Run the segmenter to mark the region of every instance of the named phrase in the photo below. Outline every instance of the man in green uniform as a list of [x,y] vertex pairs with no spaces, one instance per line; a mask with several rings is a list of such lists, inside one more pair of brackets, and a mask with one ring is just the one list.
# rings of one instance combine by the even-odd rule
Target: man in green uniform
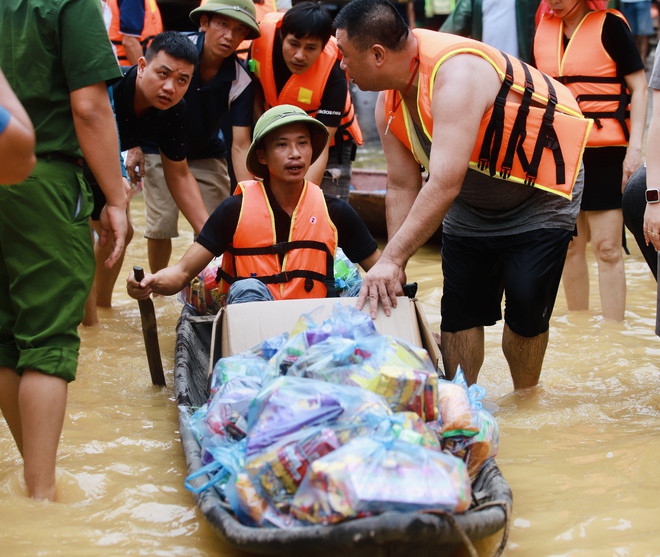
[[92,208],[92,194],[82,176],[81,155],[85,158],[101,186],[108,202],[101,219],[101,243],[112,242],[114,247],[105,264],[112,267],[123,249],[126,230],[126,193],[123,189],[116,128],[107,90],[107,82],[122,77],[108,40],[98,0],[2,0],[0,7],[0,67],[30,117],[36,132],[36,165],[30,176],[20,184],[0,186],[0,407],[24,460],[24,471],[29,497],[53,501],[56,497],[55,470],[57,451],[65,414],[68,385],[76,376],[80,340],[77,331],[94,274],[94,258],[88,219]]

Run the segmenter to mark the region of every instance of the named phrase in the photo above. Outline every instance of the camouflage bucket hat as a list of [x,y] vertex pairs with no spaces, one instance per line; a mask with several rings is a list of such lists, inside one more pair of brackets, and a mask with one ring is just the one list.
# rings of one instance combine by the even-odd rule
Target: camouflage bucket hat
[[279,105],[268,110],[260,117],[255,126],[252,143],[248,152],[246,164],[248,169],[253,175],[263,178],[268,175],[268,168],[257,160],[256,150],[260,147],[262,140],[270,133],[281,127],[296,123],[306,123],[310,129],[312,148],[312,158],[311,163],[315,162],[323,151],[327,143],[329,134],[325,125],[316,119],[308,115],[304,110],[292,105]]
[[210,16],[214,14],[223,15],[244,24],[248,29],[247,41],[260,37],[260,32],[258,24],[256,20],[256,10],[252,0],[215,0],[204,4],[192,11],[189,15],[192,22],[199,27],[201,16],[205,14]]

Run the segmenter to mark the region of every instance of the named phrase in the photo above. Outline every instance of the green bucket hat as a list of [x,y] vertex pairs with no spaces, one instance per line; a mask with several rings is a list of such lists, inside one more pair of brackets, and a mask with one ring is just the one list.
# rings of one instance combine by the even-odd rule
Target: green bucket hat
[[258,24],[256,20],[256,10],[252,0],[217,0],[210,1],[193,10],[189,15],[190,20],[199,27],[201,16],[205,14],[210,16],[214,14],[223,15],[239,22],[245,25],[249,31],[246,37],[247,41],[261,37]]
[[263,178],[268,175],[268,168],[257,160],[256,151],[266,136],[277,129],[295,123],[306,123],[310,129],[312,148],[312,156],[311,163],[315,162],[323,151],[328,141],[329,133],[325,125],[316,119],[308,115],[305,111],[298,107],[284,104],[274,107],[265,112],[258,120],[254,129],[253,140],[248,152],[246,164],[248,169],[253,175]]

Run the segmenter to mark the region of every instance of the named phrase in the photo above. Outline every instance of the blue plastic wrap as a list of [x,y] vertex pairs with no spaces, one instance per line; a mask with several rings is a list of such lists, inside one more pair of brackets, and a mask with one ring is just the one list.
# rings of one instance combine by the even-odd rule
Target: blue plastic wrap
[[467,510],[471,499],[471,488],[466,466],[461,460],[449,455],[399,441],[388,441],[370,437],[353,440],[342,447],[314,461],[293,499],[291,513],[298,518],[313,524],[332,524],[348,519],[391,511],[407,512],[431,508],[457,513]]

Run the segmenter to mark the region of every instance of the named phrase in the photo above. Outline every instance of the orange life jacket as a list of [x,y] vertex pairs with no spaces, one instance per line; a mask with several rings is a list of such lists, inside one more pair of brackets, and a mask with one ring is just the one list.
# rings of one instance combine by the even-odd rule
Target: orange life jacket
[[[276,33],[281,24],[284,13],[272,13],[267,15],[260,24],[261,37],[253,41],[250,66],[255,75],[260,82],[264,93],[265,110],[283,104],[291,104],[304,110],[314,117],[320,107],[324,90],[331,71],[340,55],[335,39],[332,35],[314,65],[303,74],[291,76],[278,96],[273,66],[273,56]],[[345,104],[340,125],[330,145],[350,137],[359,145],[363,145],[363,138],[357,119],[349,88],[350,81],[347,75],[346,80],[347,87]]]
[[[415,28],[413,32],[418,40],[420,59],[417,109],[423,132],[428,141],[432,141],[433,125],[431,101],[435,76],[440,66],[451,57],[461,54],[470,54],[482,57],[494,67],[503,83],[493,105],[482,118],[478,137],[470,158],[469,167],[505,180],[510,180],[543,189],[570,199],[572,190],[580,168],[582,155],[592,121],[583,117],[573,96],[566,87],[519,60],[481,42],[444,33]],[[386,91],[385,102],[386,110],[390,110],[389,130],[409,149],[420,164],[428,169],[429,161],[415,130],[414,122],[404,102],[396,103],[401,97],[400,91]],[[511,90],[523,95],[508,95]]]
[[628,144],[630,125],[630,96],[625,80],[621,77],[617,77],[616,65],[603,46],[601,37],[603,26],[607,13],[611,13],[625,20],[622,14],[615,10],[603,10],[588,13],[579,24],[565,50],[563,45],[564,27],[563,20],[550,14],[545,14],[541,20],[535,36],[534,49],[536,64],[539,69],[563,83],[570,89],[585,116],[594,119],[595,123],[587,142],[587,147],[612,146],[624,146]]
[[[144,26],[139,39],[144,54],[154,37],[159,33],[163,31],[163,26],[160,12],[155,0],[144,0],[145,15]],[[132,64],[128,59],[124,48],[122,44],[122,35],[120,32],[120,13],[118,5],[118,0],[108,0],[108,4],[111,10],[112,18],[108,32],[110,40],[115,47],[118,61],[121,66],[131,66]]]
[[[231,245],[223,255],[222,265],[218,273],[218,290],[225,296],[231,284],[242,278],[256,278],[265,283],[276,300],[327,297],[329,287],[334,289],[334,257],[338,241],[337,231],[329,216],[322,190],[318,186],[306,181],[298,203],[293,213],[289,237],[286,242],[277,243],[275,223],[263,181],[245,181],[238,184],[234,195],[243,194],[242,206],[237,227]],[[279,254],[285,254],[282,262]]]

